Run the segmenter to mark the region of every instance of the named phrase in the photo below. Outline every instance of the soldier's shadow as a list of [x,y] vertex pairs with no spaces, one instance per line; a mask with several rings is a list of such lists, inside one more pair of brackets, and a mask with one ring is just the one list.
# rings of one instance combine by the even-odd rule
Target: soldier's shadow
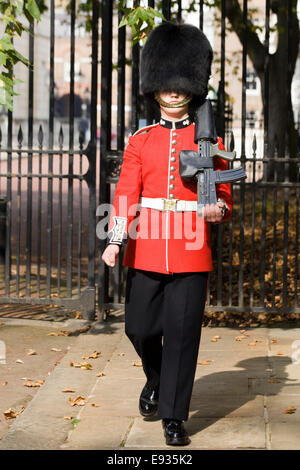
[[[205,375],[195,380],[190,406],[190,419],[186,422],[186,427],[190,435],[195,434],[210,426],[222,418],[230,416],[251,416],[252,411],[257,413],[258,408],[263,417],[263,398],[260,404],[256,404],[252,409],[250,403],[244,407],[249,402],[254,400],[259,396],[269,396],[278,394],[283,387],[292,386],[297,380],[289,379],[286,370],[287,365],[291,364],[291,359],[287,356],[261,356],[240,361],[236,364],[237,370],[227,370]],[[208,366],[197,366],[200,367],[210,367]]]

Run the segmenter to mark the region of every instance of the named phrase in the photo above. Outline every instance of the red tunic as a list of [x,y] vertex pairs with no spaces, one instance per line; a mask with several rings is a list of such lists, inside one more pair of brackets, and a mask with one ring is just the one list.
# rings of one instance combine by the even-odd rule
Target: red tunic
[[[113,228],[115,221],[114,217],[122,217],[118,221],[124,222],[124,229],[129,236],[122,265],[139,269],[169,274],[183,272],[211,271],[213,269],[211,252],[209,224],[194,211],[183,212],[163,211],[143,207],[139,208],[139,217],[134,214],[141,197],[176,199],[188,201],[197,201],[197,183],[192,181],[187,183],[181,179],[179,172],[179,154],[181,150],[197,150],[197,146],[194,142],[194,125],[186,121],[186,127],[171,129],[159,124],[147,127],[130,137],[127,147],[124,153],[120,176],[116,189],[109,226],[109,231]],[[225,200],[229,209],[223,221],[229,220],[231,216],[232,205],[231,184],[216,185],[217,197]],[[214,161],[215,170],[228,170],[228,161],[215,156]],[[219,138],[219,148],[225,150],[221,139]]]

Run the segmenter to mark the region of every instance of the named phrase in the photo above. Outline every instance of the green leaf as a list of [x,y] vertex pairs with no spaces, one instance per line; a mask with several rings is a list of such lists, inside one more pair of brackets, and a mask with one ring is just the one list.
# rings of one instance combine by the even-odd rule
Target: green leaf
[[9,55],[12,59],[15,65],[18,62],[22,62],[23,64],[27,66],[29,65],[29,61],[20,53],[18,51],[14,49]]
[[11,96],[9,95],[4,87],[1,87],[1,78],[0,80],[0,105],[10,110],[11,111],[13,110],[12,107],[13,102]]
[[73,427],[74,429],[75,427],[80,421],[80,419],[76,419],[76,418],[72,420],[71,423]]
[[7,36],[3,36],[3,37],[0,41],[0,49],[6,51],[14,49],[12,42],[12,38],[10,36],[6,35]]
[[7,54],[4,53],[0,51],[0,65],[1,65],[5,66],[6,64],[7,58]]
[[131,26],[133,26],[137,21],[139,14],[139,8],[137,8],[137,9],[128,15],[128,24]]
[[119,28],[126,26],[128,23],[127,16],[124,15],[121,20],[119,26]]
[[29,30],[28,28],[24,27],[24,26],[21,22],[17,21],[15,21],[14,24],[14,29],[17,33],[20,37],[21,36],[23,31],[24,31],[28,32]]
[[12,77],[8,74],[4,72],[0,74],[0,81],[2,81],[7,89],[13,89],[13,81]]
[[40,21],[40,10],[35,0],[28,0],[26,4],[26,8],[27,10],[31,15],[34,18],[38,21]]
[[16,3],[16,16],[21,16],[23,13],[24,4],[24,0],[16,0],[15,5]]

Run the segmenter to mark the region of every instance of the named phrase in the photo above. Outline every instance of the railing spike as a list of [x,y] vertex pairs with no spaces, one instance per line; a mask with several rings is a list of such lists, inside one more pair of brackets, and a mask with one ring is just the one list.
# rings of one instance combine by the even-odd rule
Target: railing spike
[[257,150],[257,141],[256,134],[254,133],[252,145],[253,153],[255,154]]
[[79,144],[81,148],[82,148],[85,141],[85,138],[84,133],[81,129],[79,132]]
[[235,141],[233,131],[231,131],[230,142],[230,150],[231,152],[234,151],[235,145]]
[[43,144],[44,135],[42,125],[39,126],[38,137],[38,141],[41,148]]
[[23,133],[21,125],[20,124],[17,138],[18,140],[19,146],[23,145],[22,144],[23,138]]
[[62,126],[61,124],[60,128],[58,140],[59,145],[62,149],[64,139],[63,128],[62,130]]

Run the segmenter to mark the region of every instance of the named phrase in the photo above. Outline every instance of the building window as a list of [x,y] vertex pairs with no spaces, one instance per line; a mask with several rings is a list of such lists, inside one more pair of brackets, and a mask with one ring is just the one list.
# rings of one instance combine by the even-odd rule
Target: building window
[[246,86],[247,94],[251,94],[258,95],[260,92],[260,81],[258,76],[255,71],[256,70],[251,69],[247,69],[246,78]]
[[[79,82],[81,78],[82,74],[80,67],[80,63],[79,62],[75,62],[74,65],[74,80],[75,82]],[[71,69],[70,62],[64,62],[64,81],[66,82],[70,82],[70,73]]]
[[250,128],[254,128],[256,124],[256,112],[252,110],[253,111],[247,111],[246,116],[246,126]]

